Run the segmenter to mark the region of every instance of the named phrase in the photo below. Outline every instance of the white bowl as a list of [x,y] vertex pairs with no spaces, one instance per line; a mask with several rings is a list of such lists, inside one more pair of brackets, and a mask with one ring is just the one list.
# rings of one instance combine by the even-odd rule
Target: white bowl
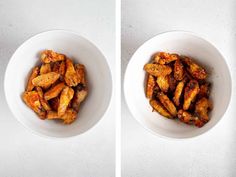
[[[154,37],[143,44],[133,55],[127,67],[124,80],[124,93],[127,104],[131,112],[138,122],[148,129],[157,134],[165,137],[181,139],[194,137],[203,134],[216,125],[218,121],[222,118],[229,104],[231,96],[231,78],[229,70],[225,60],[218,50],[211,44],[205,40],[189,32],[174,31],[161,34]],[[163,117],[156,112],[152,112],[152,108],[149,104],[149,100],[145,96],[145,72],[143,69],[144,64],[148,63],[152,55],[159,51],[164,51],[172,53],[176,53],[192,57],[196,59],[198,63],[202,64],[210,74],[209,80],[212,84],[211,97],[214,107],[210,114],[211,119],[203,128],[198,128],[184,124],[179,121],[174,121]]]
[[[10,60],[6,70],[4,83],[6,100],[12,112],[19,122],[34,132],[41,135],[45,135],[48,137],[55,137],[59,138],[75,136],[85,132],[92,127],[102,118],[108,107],[110,102],[112,91],[112,81],[110,69],[105,58],[98,48],[86,39],[73,32],[61,30],[50,31],[41,33],[34,36],[22,44],[15,52]],[[32,67],[40,63],[39,54],[44,49],[51,49],[64,54],[71,58],[76,62],[80,62],[86,66],[88,82],[89,92],[88,96],[81,107],[77,120],[72,125],[64,125],[60,123],[56,123],[55,121],[44,120],[40,120],[36,114],[32,110],[28,108],[22,100],[21,96],[25,89],[28,77],[31,71]]]

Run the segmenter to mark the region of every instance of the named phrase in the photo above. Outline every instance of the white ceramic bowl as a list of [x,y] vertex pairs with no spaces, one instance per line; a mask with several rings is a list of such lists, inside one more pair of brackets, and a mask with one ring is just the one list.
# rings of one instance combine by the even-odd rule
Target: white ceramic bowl
[[[34,36],[22,44],[15,52],[10,60],[6,70],[4,83],[6,99],[11,110],[19,122],[37,134],[60,138],[74,136],[83,133],[95,125],[102,117],[108,108],[112,92],[112,81],[110,69],[105,58],[98,48],[86,39],[73,32],[61,30],[50,31],[41,33]],[[32,68],[36,65],[40,63],[39,54],[44,49],[51,49],[64,54],[71,58],[76,62],[80,62],[86,66],[89,91],[88,97],[81,107],[77,120],[72,125],[65,125],[47,120],[40,120],[34,112],[26,106],[21,97],[22,93],[24,92],[28,77]]]
[[[124,80],[124,92],[126,101],[129,108],[134,117],[146,128],[157,134],[165,137],[181,139],[194,137],[203,134],[216,125],[218,121],[222,118],[229,104],[231,96],[231,78],[229,70],[225,60],[218,50],[211,44],[205,40],[189,32],[174,31],[161,34],[154,37],[143,44],[133,55],[127,67]],[[210,114],[211,119],[204,127],[200,128],[193,127],[180,122],[171,120],[164,118],[156,112],[152,112],[152,108],[149,104],[149,100],[145,96],[145,72],[143,69],[144,64],[150,61],[150,56],[159,51],[164,51],[172,53],[177,53],[183,55],[190,56],[196,59],[198,63],[202,64],[210,74],[209,80],[212,84],[211,97],[214,107]]]

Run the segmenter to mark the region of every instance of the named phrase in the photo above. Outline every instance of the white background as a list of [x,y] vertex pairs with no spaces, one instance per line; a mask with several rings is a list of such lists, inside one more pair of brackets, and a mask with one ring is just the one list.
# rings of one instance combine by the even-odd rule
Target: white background
[[[228,110],[222,120],[209,132],[199,137],[193,139],[180,141],[162,139],[146,131],[131,115],[123,98],[122,101],[122,177],[236,177],[236,144],[235,93],[235,85],[233,82],[233,91],[231,103]],[[159,33],[172,30],[181,30],[192,31],[202,36],[216,46],[225,57],[230,68],[233,80],[235,83],[236,71],[236,1],[232,0],[223,1],[205,0],[123,0],[122,5],[122,79],[127,64],[130,58],[137,48],[147,40]],[[224,95],[224,90],[222,90],[222,98]]]
[[[46,1],[38,0],[23,0],[19,1],[11,0],[0,0],[0,99],[0,109],[1,113],[0,118],[0,176],[3,177],[103,177],[113,177],[115,172],[115,103],[114,98],[105,117],[93,128],[84,134],[74,138],[62,141],[45,139],[32,134],[16,121],[9,109],[5,100],[3,88],[3,82],[5,70],[8,62],[11,56],[18,46],[31,36],[46,30],[57,29],[65,29],[77,32],[91,41],[100,49],[107,59],[112,71],[114,81],[115,57],[115,0],[102,0],[98,1],[84,0],[63,0],[59,1],[55,0]],[[22,58],[22,64],[24,64],[24,58]]]

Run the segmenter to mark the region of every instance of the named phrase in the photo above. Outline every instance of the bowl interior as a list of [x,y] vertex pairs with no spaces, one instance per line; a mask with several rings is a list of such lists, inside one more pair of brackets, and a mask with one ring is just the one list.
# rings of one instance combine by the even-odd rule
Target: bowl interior
[[[21,45],[12,56],[7,68],[5,78],[5,92],[7,101],[11,110],[15,116],[21,123],[35,132],[52,137],[68,137],[77,135],[84,132],[96,124],[101,118],[107,109],[111,97],[112,87],[112,83],[110,70],[105,58],[102,54],[92,43],[76,34],[75,33],[57,30],[58,31],[52,31],[41,33],[31,38]],[[39,53],[46,49],[51,49],[64,54],[71,58],[76,63],[83,63],[86,67],[89,91],[88,97],[87,97],[85,102],[81,106],[77,119],[72,125],[64,125],[55,121],[50,121],[46,120],[44,121],[40,120],[34,112],[26,106],[22,100],[21,96],[26,86],[28,77],[31,71],[32,67],[40,63],[39,58]]]
[[[173,138],[190,138],[204,133],[214,126],[221,118],[225,112],[229,103],[231,94],[231,80],[229,70],[224,59],[215,47],[205,40],[187,32],[170,32],[161,34],[151,39],[142,45],[135,53],[128,64],[125,76],[124,88],[124,92],[127,104],[134,117],[145,127],[151,131],[163,136]],[[212,83],[212,88],[210,98],[212,99],[214,107],[210,114],[211,119],[203,128],[198,128],[184,124],[180,122],[167,119],[163,117],[156,112],[153,112],[148,100],[145,96],[145,74],[143,67],[150,59],[152,55],[159,51],[164,51],[189,56],[195,58],[195,60],[206,68],[209,74],[208,80]]]

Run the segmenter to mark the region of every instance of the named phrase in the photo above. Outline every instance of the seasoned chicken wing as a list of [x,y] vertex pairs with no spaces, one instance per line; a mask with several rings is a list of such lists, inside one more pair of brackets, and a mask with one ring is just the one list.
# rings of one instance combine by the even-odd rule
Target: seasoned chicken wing
[[204,122],[200,120],[197,116],[195,116],[188,112],[181,109],[178,111],[178,119],[182,122],[186,123],[187,124],[194,125],[200,128],[201,127],[205,124]]
[[70,102],[73,97],[74,93],[74,90],[71,88],[67,86],[62,90],[60,97],[60,100],[58,108],[58,115],[61,117],[65,112]]
[[77,112],[75,110],[71,109],[67,109],[65,113],[61,118],[62,118],[64,124],[70,124],[75,121],[75,120],[77,116]]
[[163,92],[167,92],[169,88],[169,81],[168,76],[161,76],[157,77],[157,80],[156,81],[159,87]]
[[200,86],[200,90],[198,95],[198,99],[199,98],[205,97],[208,98],[210,93],[210,83],[205,83],[201,85]]
[[32,91],[34,87],[33,82],[32,84],[32,80],[38,76],[39,72],[39,67],[34,67],[32,71],[27,84],[26,91]]
[[187,57],[183,57],[183,61],[188,65],[188,68],[187,69],[192,76],[196,79],[201,80],[206,79],[207,75],[207,73],[205,69],[199,65],[197,64],[191,59]]
[[75,90],[75,92],[72,102],[72,107],[77,113],[79,110],[79,108],[80,104],[84,101],[88,93],[87,89],[81,89],[79,85],[78,85]]
[[76,86],[79,82],[79,80],[80,82],[79,77],[76,71],[75,70],[73,63],[70,59],[66,59],[66,70],[65,77],[65,81],[68,86]]
[[148,74],[147,78],[146,87],[146,97],[148,98],[152,98],[155,85],[156,85],[156,82],[155,77],[149,74]]
[[177,86],[175,91],[174,94],[173,100],[176,106],[180,106],[180,98],[182,94],[184,88],[185,82],[184,81],[180,81]]
[[168,98],[169,97],[162,92],[159,92],[157,95],[158,98],[164,107],[169,111],[171,115],[175,117],[177,113],[177,111],[175,106],[172,101]]
[[62,82],[58,84],[53,87],[50,88],[44,95],[45,100],[49,100],[58,96],[61,92],[65,86],[66,85]]
[[75,64],[75,69],[79,79],[79,81],[77,81],[85,86],[86,84],[86,80],[85,73],[86,75],[85,66],[81,64]]
[[175,61],[174,66],[174,72],[173,70],[174,74],[174,78],[179,81],[183,79],[184,77],[184,67],[181,61],[179,59]]
[[50,105],[49,104],[44,98],[43,94],[43,90],[39,87],[36,87],[36,89],[38,93],[41,104],[46,111],[50,111],[51,109]]
[[155,57],[155,61],[158,60],[158,63],[163,65],[166,64],[167,64],[178,59],[180,57],[176,54],[171,54],[164,52],[159,52],[157,55],[159,56],[159,60],[158,57]]
[[184,110],[188,110],[191,103],[196,97],[199,92],[199,85],[197,81],[195,80],[190,80],[186,87],[185,88],[184,97],[184,101],[183,108]]
[[50,73],[43,74],[39,76],[38,76],[32,80],[33,85],[35,86],[39,86],[45,88],[49,87],[51,85],[55,82],[57,81],[60,76],[60,74],[53,72],[48,72]]
[[35,91],[30,91],[28,92],[24,92],[23,95],[23,99],[27,106],[31,108],[34,112],[38,114],[41,119],[45,119],[46,112],[45,111],[42,106],[40,102],[40,98],[38,93]]
[[41,61],[44,63],[48,63],[60,61],[65,60],[65,55],[57,53],[51,50],[46,50],[42,52],[41,55]]
[[202,121],[206,123],[207,122],[209,121],[208,111],[212,109],[212,103],[206,98],[205,97],[201,98],[201,99],[197,101],[195,108],[195,112]]
[[152,64],[148,63],[150,64],[145,64],[144,69],[147,72],[152,75],[157,77],[160,76],[164,76],[168,75],[172,72],[172,68],[170,66],[157,64]]
[[173,117],[161,104],[161,103],[155,100],[150,100],[150,104],[153,108],[153,109],[159,113],[163,116],[169,118],[173,118]]
[[45,74],[51,72],[51,65],[48,63],[44,64],[43,63],[41,67],[40,68],[40,75]]

